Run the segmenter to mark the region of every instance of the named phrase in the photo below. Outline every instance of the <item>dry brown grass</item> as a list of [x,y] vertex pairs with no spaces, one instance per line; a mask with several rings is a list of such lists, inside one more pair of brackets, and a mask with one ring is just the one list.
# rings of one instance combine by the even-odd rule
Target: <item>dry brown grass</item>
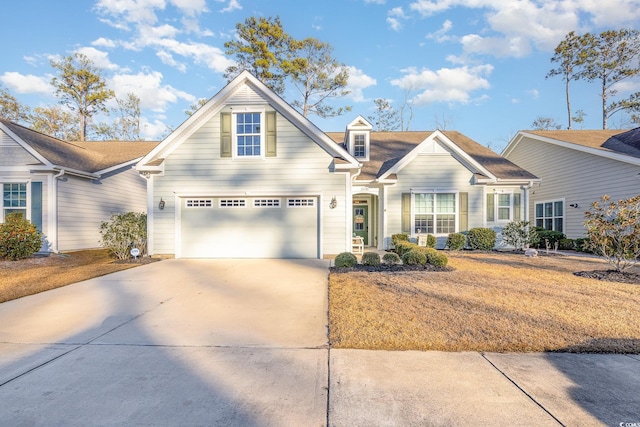
[[629,353],[640,353],[640,284],[627,284],[577,277],[572,272],[588,270],[605,270],[609,267],[600,261],[557,256],[527,258],[522,255],[493,253],[451,253],[449,265],[456,269],[451,272],[402,272],[398,273],[364,272],[330,273],[330,340],[333,347],[369,349],[512,352],[555,351]]
[[16,261],[0,260],[0,303],[52,289],[107,274],[141,265],[141,263],[116,263],[113,258],[109,256],[108,251],[103,249],[72,252],[61,254],[54,254],[48,257],[34,257]]

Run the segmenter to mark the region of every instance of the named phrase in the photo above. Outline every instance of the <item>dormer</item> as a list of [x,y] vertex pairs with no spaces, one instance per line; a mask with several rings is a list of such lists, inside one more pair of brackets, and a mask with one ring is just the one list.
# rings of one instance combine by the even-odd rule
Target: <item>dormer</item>
[[345,146],[350,154],[360,161],[368,161],[370,152],[370,134],[373,127],[365,118],[360,115],[347,125],[345,136]]

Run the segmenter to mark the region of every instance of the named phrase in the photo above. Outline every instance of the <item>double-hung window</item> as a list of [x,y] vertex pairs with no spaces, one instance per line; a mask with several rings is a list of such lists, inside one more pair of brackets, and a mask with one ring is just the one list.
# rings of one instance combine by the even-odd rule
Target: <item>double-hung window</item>
[[358,158],[362,158],[366,156],[366,143],[365,134],[358,134],[354,135],[354,156]]
[[20,213],[25,218],[27,218],[27,183],[2,183],[3,193],[2,211],[0,217],[3,222],[7,215],[13,213]]
[[258,112],[243,112],[234,114],[235,122],[235,131],[236,153],[236,157],[258,157],[262,156],[262,146],[263,136],[261,123],[262,121],[262,114]]
[[456,193],[415,193],[413,199],[413,234],[447,234],[455,232],[456,224]]
[[535,203],[535,214],[536,226],[549,230],[564,232],[563,228],[564,216],[564,201],[548,201],[550,202]]
[[511,198],[512,200],[512,194],[497,194],[497,217],[498,221],[510,221],[512,217],[511,215],[512,205]]

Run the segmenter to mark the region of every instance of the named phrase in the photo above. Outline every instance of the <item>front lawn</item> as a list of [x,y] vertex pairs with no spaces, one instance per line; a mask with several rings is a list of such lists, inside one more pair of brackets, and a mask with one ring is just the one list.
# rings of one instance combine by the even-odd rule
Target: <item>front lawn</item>
[[329,309],[331,346],[335,348],[509,352],[561,351],[575,352],[640,353],[640,284],[619,283],[576,276],[573,272],[609,269],[609,265],[598,260],[559,256],[542,256],[530,259],[520,254],[466,252],[450,252],[449,264],[455,271],[441,272],[424,271],[400,272],[332,271],[330,275]]

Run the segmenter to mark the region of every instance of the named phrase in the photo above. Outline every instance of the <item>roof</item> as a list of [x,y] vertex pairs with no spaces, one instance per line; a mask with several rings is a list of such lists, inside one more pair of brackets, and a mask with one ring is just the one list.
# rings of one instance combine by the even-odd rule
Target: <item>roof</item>
[[[419,145],[432,135],[435,131],[405,131],[401,132],[370,132],[370,146],[369,161],[363,163],[362,171],[358,180],[373,180],[381,176]],[[500,180],[537,180],[537,177],[484,146],[456,131],[440,131],[444,136],[479,164]],[[326,134],[337,143],[344,143],[344,132],[330,132]]]
[[159,142],[134,141],[69,142],[54,138],[4,119],[0,119],[0,123],[49,163],[54,166],[62,168],[67,168],[85,172],[93,173],[110,168],[141,158],[157,146]]

